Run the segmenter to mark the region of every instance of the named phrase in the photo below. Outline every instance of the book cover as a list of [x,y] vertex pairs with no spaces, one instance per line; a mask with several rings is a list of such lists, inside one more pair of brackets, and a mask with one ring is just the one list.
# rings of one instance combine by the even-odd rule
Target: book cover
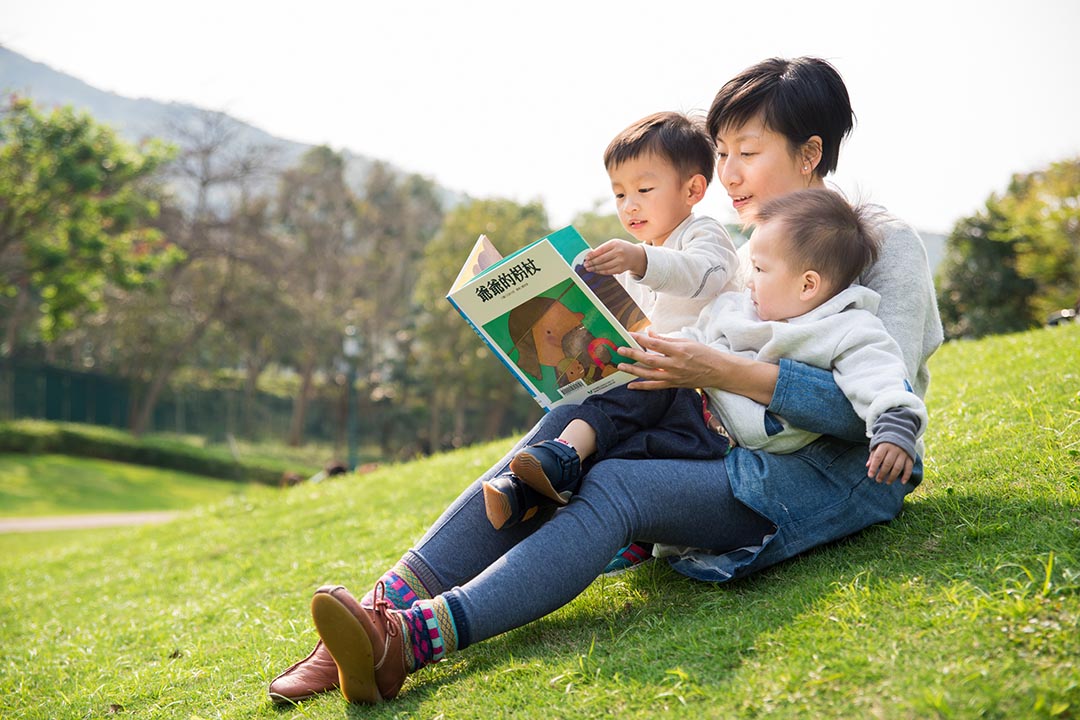
[[503,258],[486,237],[481,235],[447,297],[492,351],[546,411],[563,403],[577,403],[592,395],[633,380],[635,376],[617,369],[619,362],[633,362],[615,352],[618,347],[637,347],[627,328],[640,331],[649,325],[646,317],[614,277],[598,275],[584,270],[583,260],[590,247],[574,228],[567,226]]

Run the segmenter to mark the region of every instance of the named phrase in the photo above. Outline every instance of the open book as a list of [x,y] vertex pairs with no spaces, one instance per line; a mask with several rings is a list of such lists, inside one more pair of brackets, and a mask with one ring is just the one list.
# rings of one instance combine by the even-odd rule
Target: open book
[[532,243],[504,258],[487,238],[481,234],[447,297],[491,350],[546,411],[561,404],[581,402],[586,397],[632,381],[636,376],[617,370],[617,364],[633,362],[615,352],[618,347],[639,347],[627,330],[642,331],[650,321],[615,278],[585,271],[583,261],[590,247],[574,228],[568,226]]

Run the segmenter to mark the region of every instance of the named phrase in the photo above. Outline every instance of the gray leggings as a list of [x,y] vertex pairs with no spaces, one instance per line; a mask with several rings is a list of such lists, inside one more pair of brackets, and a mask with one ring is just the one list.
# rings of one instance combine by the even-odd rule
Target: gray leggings
[[504,470],[510,458],[520,447],[557,436],[573,414],[557,409],[545,416],[498,464],[467,488],[431,527],[405,559],[433,594],[443,593],[455,615],[461,646],[484,640],[537,619],[570,602],[594,580],[619,549],[633,540],[723,550],[758,544],[773,528],[772,524],[736,500],[731,492],[723,460],[604,460],[590,470],[570,503],[553,514],[500,531],[494,530],[486,517],[480,483]]

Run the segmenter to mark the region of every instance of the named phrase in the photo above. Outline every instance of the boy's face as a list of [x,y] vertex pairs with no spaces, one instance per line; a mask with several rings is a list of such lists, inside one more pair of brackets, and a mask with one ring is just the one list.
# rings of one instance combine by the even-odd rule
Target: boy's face
[[624,228],[638,241],[653,245],[662,245],[674,229],[690,214],[693,204],[690,188],[691,179],[682,180],[675,167],[665,159],[650,152],[609,169],[609,173],[619,218]]
[[804,273],[792,268],[785,257],[786,245],[785,230],[782,221],[775,220],[758,225],[749,239],[751,271],[748,287],[759,317],[763,320],[775,321],[786,320],[804,314],[817,305],[805,297],[807,281]]

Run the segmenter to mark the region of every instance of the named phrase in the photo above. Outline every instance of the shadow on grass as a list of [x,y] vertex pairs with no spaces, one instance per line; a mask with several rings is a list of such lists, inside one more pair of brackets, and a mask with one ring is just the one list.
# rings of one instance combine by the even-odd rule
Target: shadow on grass
[[989,594],[1000,590],[1019,573],[1016,567],[1040,568],[1040,557],[1054,551],[1061,567],[1078,570],[1079,509],[1061,501],[1014,496],[1006,500],[989,492],[938,492],[909,499],[903,514],[891,523],[871,527],[855,535],[814,550],[748,578],[721,585],[697,582],[679,575],[662,562],[654,562],[617,578],[599,578],[586,595],[547,617],[477,645],[410,679],[397,700],[380,708],[345,705],[347,718],[417,713],[447,685],[486,683],[491,674],[505,671],[508,658],[528,673],[535,664],[554,674],[545,684],[558,691],[559,667],[573,680],[577,668],[587,666],[609,678],[616,673],[631,685],[655,686],[666,668],[681,667],[705,686],[723,685],[753,656],[762,637],[779,631],[859,577],[897,584],[918,577],[925,592],[963,581]]

